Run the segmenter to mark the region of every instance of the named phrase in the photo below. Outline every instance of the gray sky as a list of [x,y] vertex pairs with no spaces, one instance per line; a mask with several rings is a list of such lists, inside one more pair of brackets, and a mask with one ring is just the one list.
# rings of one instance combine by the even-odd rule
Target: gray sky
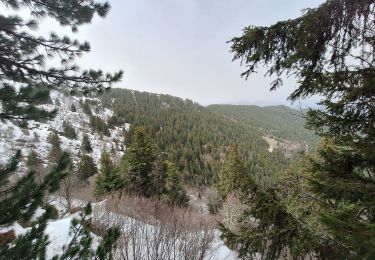
[[229,51],[230,47],[226,42],[235,36],[239,36],[243,28],[248,25],[269,25],[278,21],[298,17],[302,9],[319,6],[324,0],[163,0],[109,0],[113,8],[105,19],[96,18],[92,24],[82,27],[77,36],[90,42],[92,51],[81,59],[80,64],[109,71],[124,69],[125,73],[123,81],[115,86],[144,91],[169,94],[191,99],[205,105],[215,103],[285,104],[287,96],[296,85],[290,79],[284,87],[275,92],[269,92],[270,78],[264,78],[264,71],[252,76],[246,81],[240,77],[240,73],[245,69],[240,67],[238,62],[232,62],[232,55]]

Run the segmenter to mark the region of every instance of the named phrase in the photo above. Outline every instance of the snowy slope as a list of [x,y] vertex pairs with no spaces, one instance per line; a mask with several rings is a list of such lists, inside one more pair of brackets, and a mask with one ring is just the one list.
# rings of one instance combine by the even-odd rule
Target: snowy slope
[[[93,132],[89,124],[90,120],[88,116],[81,109],[78,97],[68,96],[56,91],[51,91],[52,104],[43,105],[44,108],[51,110],[58,107],[58,114],[53,120],[44,122],[29,121],[28,125],[28,129],[21,128],[16,122],[5,121],[0,123],[0,155],[0,164],[4,164],[10,156],[14,154],[17,149],[21,149],[24,159],[30,152],[33,148],[43,160],[44,164],[47,165],[48,161],[46,160],[50,146],[47,140],[48,135],[54,130],[58,131],[60,137],[62,149],[71,153],[73,158],[77,160],[79,156],[82,137],[84,133],[88,134],[93,148],[92,156],[97,163],[99,159],[102,149],[109,149],[113,146],[121,157],[121,147],[123,132],[128,126],[117,127],[110,131],[111,137],[103,136],[101,138],[100,134]],[[74,127],[77,134],[77,140],[69,139],[62,135],[63,129],[63,121],[70,122]],[[114,113],[108,109],[103,110],[99,109],[99,113],[95,113],[94,107],[92,107],[93,115],[99,116],[106,121]],[[73,103],[77,107],[77,112],[72,112],[70,108]],[[93,98],[89,99],[100,103],[99,99]],[[24,166],[24,162],[19,166]],[[88,98],[81,98],[84,100]]]
[[[71,153],[76,164],[80,157],[81,149],[80,150],[83,134],[88,134],[93,150],[91,155],[96,163],[98,163],[101,152],[104,148],[108,150],[114,147],[119,157],[122,155],[123,132],[130,126],[128,124],[110,130],[111,137],[102,136],[91,129],[89,116],[84,113],[80,105],[80,98],[66,95],[56,91],[52,91],[51,96],[52,104],[43,105],[43,107],[49,110],[57,108],[58,112],[57,116],[52,120],[44,122],[29,121],[27,129],[21,127],[15,122],[5,121],[0,123],[0,165],[5,164],[10,156],[14,154],[16,150],[21,149],[23,159],[20,164],[20,173],[26,172],[25,162],[28,155],[33,148],[43,161],[45,167],[48,165],[48,153],[50,149],[50,145],[47,141],[48,136],[52,131],[56,131],[59,135],[62,149]],[[47,259],[49,259],[54,255],[61,254],[63,246],[67,244],[71,239],[70,229],[72,217],[77,217],[78,213],[72,215],[68,214],[62,215],[60,220],[49,220],[46,231],[51,242],[48,247],[47,252]],[[210,254],[206,259],[236,259],[235,254],[225,246],[219,238],[219,234],[216,230],[215,239],[210,250]],[[129,232],[129,227],[136,223],[140,229],[145,230],[151,234],[157,231],[156,227],[151,225],[129,217],[121,215],[115,219],[121,220],[121,228],[124,233]],[[81,98],[97,102],[99,111],[95,112],[96,105],[91,107],[93,115],[98,116],[105,121],[114,114],[112,110],[106,109],[101,109],[100,100],[95,98]],[[63,120],[72,124],[77,134],[77,140],[72,140],[62,135],[63,129]],[[28,228],[22,228],[17,222],[10,227],[0,230],[3,231],[14,229],[16,234],[22,234],[27,232]],[[93,203],[94,216],[101,216],[101,214],[114,214],[103,211],[101,208],[102,203]],[[56,200],[52,203],[56,208],[60,209],[61,203]],[[95,243],[99,243],[100,237],[93,235]],[[76,206],[83,206],[86,202],[75,203]],[[71,111],[72,103],[76,108],[76,112]],[[43,210],[38,210],[36,215],[41,215]],[[137,241],[144,241],[145,238],[137,238]],[[59,212],[66,212],[65,208]]]

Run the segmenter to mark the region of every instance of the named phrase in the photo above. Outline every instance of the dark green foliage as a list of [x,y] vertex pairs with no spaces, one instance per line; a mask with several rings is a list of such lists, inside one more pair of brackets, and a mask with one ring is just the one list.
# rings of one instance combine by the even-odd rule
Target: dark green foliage
[[68,138],[72,139],[76,139],[77,137],[76,131],[75,130],[73,126],[70,122],[64,121],[63,122],[63,130],[64,136],[66,136]]
[[242,182],[240,186],[236,187],[235,191],[239,193],[241,201],[249,206],[238,221],[240,226],[235,230],[230,229],[221,224],[222,237],[227,245],[238,252],[240,257],[252,259],[258,254],[261,253],[265,259],[283,259],[287,258],[302,259],[307,255],[314,254],[320,259],[342,259],[348,253],[343,247],[333,241],[320,237],[311,230],[305,224],[288,212],[285,206],[281,203],[275,190],[271,188],[266,189],[262,189],[251,180],[251,176],[249,176],[246,182]]
[[154,164],[153,169],[151,174],[152,184],[152,189],[150,193],[155,196],[159,197],[159,198],[166,193],[166,184],[167,170],[167,166],[163,158],[159,156],[156,160]]
[[82,155],[82,156],[78,165],[78,169],[77,171],[78,177],[82,180],[86,180],[90,177],[94,175],[98,172],[97,168],[92,157],[88,155]]
[[[1,189],[0,198],[0,227],[4,227],[12,225],[17,220],[29,221],[37,208],[43,205],[43,196],[46,191],[53,192],[58,190],[61,179],[65,177],[66,173],[66,168],[69,162],[69,154],[63,153],[55,167],[44,178],[42,183],[38,184],[35,180],[35,172],[31,171],[14,182],[10,182],[9,179],[14,176],[20,157],[21,153],[18,151],[5,167],[0,168],[0,185]],[[47,242],[47,237],[43,234],[47,221],[52,215],[52,211],[48,209],[43,216],[38,219],[32,226],[31,230],[25,234],[17,237],[14,247],[7,244],[0,246],[0,253],[1,259],[29,259],[31,256],[44,258]]]
[[113,128],[117,126],[119,126],[123,124],[124,124],[124,120],[119,118],[115,115],[111,117],[110,117],[107,122],[109,128]]
[[[0,15],[0,73],[1,77],[0,88],[0,120],[16,119],[21,123],[27,123],[29,119],[41,120],[51,118],[56,114],[56,110],[50,111],[45,110],[37,105],[49,102],[49,89],[54,88],[67,91],[84,93],[95,90],[100,91],[109,87],[114,82],[119,81],[122,75],[121,71],[113,75],[94,70],[80,71],[75,63],[75,59],[91,49],[87,42],[81,43],[66,36],[60,37],[55,32],[46,37],[36,35],[39,23],[47,16],[52,18],[63,26],[68,26],[75,32],[81,24],[90,23],[94,15],[104,16],[109,9],[109,4],[96,2],[92,0],[86,1],[40,1],[0,0],[3,9]],[[18,179],[14,173],[20,157],[19,151],[6,167],[0,167],[0,227],[7,226],[21,219],[28,220],[43,201],[44,192],[54,192],[58,189],[60,181],[65,175],[64,171],[69,161],[69,156],[60,150],[58,136],[54,135],[49,140],[52,146],[49,158],[52,163],[52,171],[44,177],[39,185],[35,180],[35,174],[32,170]],[[45,259],[45,253],[48,240],[44,232],[48,218],[51,214],[51,209],[47,209],[45,214],[36,221],[28,232],[23,235],[19,235],[13,244],[5,244],[0,246],[0,259]],[[51,58],[60,63],[52,67],[46,61]],[[23,19],[13,12],[25,14],[28,20]],[[7,182],[11,175],[14,182]],[[107,249],[111,248],[113,244],[107,244]]]
[[113,252],[112,252],[116,242],[120,236],[120,230],[117,228],[113,228],[113,227],[108,229],[96,251],[96,255],[98,256],[98,259],[113,259]]
[[46,205],[48,206],[44,206],[43,209],[47,210],[45,211],[50,211],[49,218],[50,219],[51,219],[55,220],[59,218],[59,212],[57,208],[55,206],[51,205]]
[[60,139],[58,134],[54,131],[50,133],[48,137],[48,141],[51,145],[51,147],[49,151],[48,157],[50,164],[52,164],[56,163],[62,152],[60,144]]
[[[3,0],[1,1],[8,9],[17,11],[21,7],[25,7],[25,11],[33,12],[33,19],[24,21],[21,17],[7,14],[12,12],[4,12],[0,17],[2,26],[0,38],[2,45],[0,52],[0,69],[3,80],[0,87],[0,102],[3,108],[0,114],[0,119],[34,119],[38,120],[52,117],[57,111],[48,112],[36,106],[41,103],[45,103],[49,98],[49,88],[58,86],[67,90],[86,92],[93,89],[98,90],[104,89],[120,79],[122,75],[121,71],[113,75],[91,70],[79,72],[79,68],[74,63],[75,58],[90,50],[88,42],[81,43],[76,40],[72,40],[67,37],[61,37],[54,33],[47,37],[36,36],[34,32],[37,28],[42,17],[49,16],[57,20],[61,25],[69,26],[76,31],[79,25],[90,22],[94,14],[105,15],[109,8],[109,4],[100,4],[93,1],[82,2],[78,1],[71,1],[60,4],[51,2],[47,4],[40,1],[11,1]],[[45,62],[47,58],[55,57],[61,61],[61,67],[46,67]],[[24,84],[18,90],[14,87],[18,83]]]
[[92,148],[90,140],[88,135],[86,134],[84,134],[82,140],[81,149],[86,152],[89,153],[93,152],[92,151]]
[[104,150],[101,155],[99,169],[99,173],[96,178],[95,183],[95,196],[99,196],[116,191],[120,191],[124,186],[125,182],[124,177],[120,175],[119,171],[110,158],[110,154]]
[[[267,158],[271,156],[267,150],[268,144],[261,138],[262,134],[259,130],[226,118],[226,117],[212,113],[206,108],[194,102],[166,95],[159,95],[122,89],[114,89],[102,95],[102,102],[104,107],[111,108],[119,121],[132,124],[130,129],[125,132],[125,146],[129,148],[132,142],[131,138],[135,127],[142,126],[151,137],[160,152],[169,160],[175,163],[180,170],[183,181],[196,185],[206,185],[214,182],[214,174],[220,169],[222,160],[230,144],[238,144],[241,153],[246,161],[257,161],[256,165],[246,165],[246,167],[258,167],[261,163],[264,167],[264,171],[259,173],[260,179],[266,176],[268,183],[272,180],[271,173],[279,173],[277,163],[269,164]],[[271,167],[278,172],[265,170],[267,167]]]
[[259,128],[265,135],[271,135],[277,138],[280,138],[305,144],[305,143],[312,147],[317,146],[318,138],[313,132],[306,129],[305,127],[306,121],[304,118],[304,111],[299,111],[286,106],[277,106],[261,107],[250,105],[211,105],[207,108],[216,114],[223,115],[229,119],[245,124],[251,127]]
[[70,108],[72,112],[76,112],[77,111],[76,107],[72,102],[71,107],[72,108]]
[[83,212],[80,213],[80,219],[73,219],[72,223],[71,232],[73,234],[73,238],[67,246],[63,250],[61,256],[55,256],[52,260],[77,259],[98,259],[102,260],[109,259],[113,259],[113,253],[112,251],[115,246],[115,244],[120,235],[120,230],[117,228],[112,228],[114,227],[108,229],[96,250],[93,249],[92,246],[93,239],[90,233],[90,229],[88,223],[90,221],[90,217],[92,213],[92,207],[89,203],[85,208]]
[[310,187],[313,195],[325,202],[321,211],[321,222],[330,229],[328,233],[359,255],[363,256],[367,259],[372,259],[375,255],[374,239],[375,229],[375,214],[373,206],[375,202],[374,194],[375,186],[375,178],[372,176],[375,171],[375,164],[373,161],[373,152],[370,154],[356,147],[356,143],[350,146],[343,146],[333,140],[329,139],[324,141],[319,149],[317,157],[310,157],[305,169],[309,173]]
[[47,244],[48,246],[48,237],[44,233],[50,213],[48,209],[43,215],[36,220],[37,225],[34,224],[31,229],[31,230],[24,234],[17,236],[17,238],[12,245],[0,245],[0,259],[4,260],[9,259],[20,259],[24,260],[31,259],[45,259],[46,249]]
[[[9,183],[9,178],[15,171],[19,162],[20,156],[20,152],[17,153],[6,166],[1,168],[0,181],[0,186],[4,188],[0,198],[1,198],[0,205],[2,209],[0,219],[0,225],[4,226],[12,224],[14,220],[21,219],[28,220],[32,215],[37,207],[41,205],[44,191],[47,190],[52,192],[57,190],[59,186],[58,184],[65,174],[64,172],[69,162],[69,156],[67,153],[63,153],[60,157],[57,164],[49,174],[45,176],[43,183],[39,185],[35,183],[35,172],[31,171],[26,175],[22,177],[14,184]],[[11,185],[11,189],[7,186]]]
[[110,136],[110,133],[107,125],[100,117],[96,116],[90,116],[90,124],[93,130],[98,132],[107,136]]
[[127,181],[128,189],[132,192],[146,196],[151,196],[154,189],[153,184],[152,173],[154,165],[156,158],[155,152],[155,148],[151,142],[150,138],[147,134],[143,128],[139,127],[134,129],[133,135],[131,139],[132,140],[131,144],[126,153],[123,159],[123,164],[125,167],[125,172]]
[[[375,126],[374,91],[375,74],[373,54],[375,50],[374,40],[375,34],[374,2],[366,0],[331,0],[314,9],[310,9],[302,16],[296,19],[280,22],[268,27],[247,27],[243,35],[232,40],[232,49],[235,54],[234,59],[241,59],[248,69],[242,74],[247,77],[260,65],[269,65],[268,74],[277,76],[271,89],[275,89],[282,85],[282,76],[293,74],[298,80],[298,86],[288,99],[295,100],[315,95],[321,97],[321,109],[310,109],[306,114],[308,128],[313,130],[325,140],[315,156],[310,156],[303,170],[309,181],[309,198],[319,205],[319,225],[323,226],[325,231],[324,237],[332,237],[332,252],[342,252],[343,256],[332,255],[329,259],[346,258],[371,259],[375,257],[374,235],[375,231],[374,191],[375,187]],[[323,257],[316,248],[325,241],[301,237],[298,243],[302,250],[309,251],[306,241],[315,242],[312,251]],[[299,228],[295,231],[308,235],[314,234],[316,227],[312,226],[309,232]],[[249,201],[249,205],[255,205],[258,211],[264,209],[263,204],[253,204],[257,201]],[[278,199],[273,199],[273,207],[283,208]],[[305,219],[299,214],[294,214],[298,222],[303,223]],[[262,221],[273,215],[266,214],[257,217]],[[278,219],[273,218],[271,223],[277,224]],[[284,244],[280,242],[279,251],[283,249]],[[237,240],[235,244],[240,244],[242,240]],[[283,232],[291,231],[294,229],[287,229]]]
[[[8,83],[2,83],[0,86],[0,103],[2,106],[2,111],[0,114],[0,119],[8,119],[27,120],[31,119],[38,120],[46,119],[54,117],[56,115],[57,109],[49,112],[38,107],[39,104],[47,103],[49,100],[49,89],[37,86],[35,87],[31,85],[21,88],[18,92],[13,85]],[[4,72],[3,71],[0,67],[0,71]],[[22,105],[26,103],[26,106]]]
[[35,150],[31,150],[27,158],[26,166],[27,166],[29,170],[35,171],[40,170],[42,163],[42,161],[39,156]]
[[222,168],[218,175],[218,180],[215,186],[219,194],[224,201],[228,194],[232,191],[236,189],[241,183],[247,181],[246,171],[242,160],[238,152],[238,146],[234,145],[230,147],[229,151]]
[[165,183],[165,193],[167,197],[167,200],[170,204],[175,205],[182,207],[183,206],[187,206],[189,199],[185,191],[181,185],[179,177],[178,169],[177,168],[172,162],[168,161],[166,161],[167,175]]

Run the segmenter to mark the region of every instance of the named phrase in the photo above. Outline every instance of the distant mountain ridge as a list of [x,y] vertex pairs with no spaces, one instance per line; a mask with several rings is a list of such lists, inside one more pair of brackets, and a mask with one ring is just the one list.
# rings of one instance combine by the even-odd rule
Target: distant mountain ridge
[[318,139],[313,132],[305,128],[305,120],[303,116],[304,111],[299,111],[288,106],[282,105],[261,107],[254,105],[211,105],[207,107],[211,112],[242,123],[259,129],[266,135],[270,135],[274,137],[307,144],[311,146],[315,145]]

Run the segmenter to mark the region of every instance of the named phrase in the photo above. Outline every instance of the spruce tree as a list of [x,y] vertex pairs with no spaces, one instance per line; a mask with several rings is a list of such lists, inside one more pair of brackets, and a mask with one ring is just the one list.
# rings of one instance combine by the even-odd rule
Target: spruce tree
[[82,155],[82,156],[78,165],[77,176],[82,180],[86,180],[90,177],[96,174],[98,171],[94,161],[92,157],[88,155]]
[[62,152],[60,139],[58,134],[54,131],[50,133],[48,137],[48,141],[51,145],[48,156],[49,162],[51,164],[55,164],[58,160],[58,159],[61,155]]
[[247,176],[245,168],[242,160],[238,151],[238,146],[233,144],[230,148],[222,168],[218,175],[218,181],[215,186],[218,191],[220,196],[221,196],[222,200],[225,200],[227,196],[230,192],[235,190],[241,181],[246,181]]
[[116,191],[121,190],[124,186],[125,182],[119,171],[110,158],[110,154],[104,150],[101,155],[99,169],[99,173],[96,178],[95,183],[95,196],[99,196]]
[[166,192],[168,202],[172,204],[172,205],[176,205],[181,207],[183,206],[187,206],[189,199],[185,191],[181,185],[179,177],[178,169],[175,164],[169,161],[166,161],[167,175],[165,183],[165,194]]
[[132,142],[125,155],[123,159],[125,165],[128,165],[125,173],[130,191],[146,196],[151,196],[153,190],[152,169],[153,171],[154,163],[156,158],[155,153],[155,149],[149,137],[143,128],[139,127],[134,129],[133,135],[131,138]]
[[[247,77],[256,70],[259,65],[268,65],[268,74],[277,77],[270,88],[273,90],[281,86],[284,75],[294,75],[298,81],[298,86],[288,98],[293,101],[312,96],[321,96],[320,109],[309,109],[306,115],[307,126],[323,138],[323,142],[316,155],[309,158],[304,170],[308,175],[311,199],[320,203],[320,222],[327,232],[320,241],[316,241],[314,252],[318,254],[317,247],[323,248],[330,243],[334,245],[329,252],[343,252],[345,258],[355,258],[370,259],[375,257],[374,235],[375,231],[375,195],[375,162],[374,158],[375,136],[374,84],[375,80],[374,58],[375,46],[373,41],[375,34],[374,2],[365,0],[329,0],[317,8],[309,9],[299,18],[279,22],[268,27],[252,26],[245,28],[243,35],[235,38],[231,42],[235,60],[240,59],[248,69],[241,75]],[[317,236],[315,228],[306,225],[298,215],[294,215],[295,220],[308,228],[298,230]],[[245,233],[231,238],[237,241],[236,245],[245,250],[244,241],[250,239]],[[284,234],[298,234],[296,230],[285,228]],[[278,244],[279,252],[287,246],[281,239]],[[282,207],[276,197],[271,202],[275,207]],[[257,207],[258,212],[265,208],[264,204],[251,204]],[[272,217],[266,215],[258,216],[261,220]],[[279,220],[274,218],[274,225]],[[300,244],[305,244],[301,237]]]
[[91,153],[93,151],[92,148],[90,140],[88,135],[86,134],[84,134],[82,140],[81,149],[84,151],[88,153]]
[[159,198],[164,195],[165,195],[166,191],[166,185],[167,169],[167,165],[163,159],[159,157],[154,164],[153,169],[151,174],[152,184],[152,189],[151,194],[158,197]]

